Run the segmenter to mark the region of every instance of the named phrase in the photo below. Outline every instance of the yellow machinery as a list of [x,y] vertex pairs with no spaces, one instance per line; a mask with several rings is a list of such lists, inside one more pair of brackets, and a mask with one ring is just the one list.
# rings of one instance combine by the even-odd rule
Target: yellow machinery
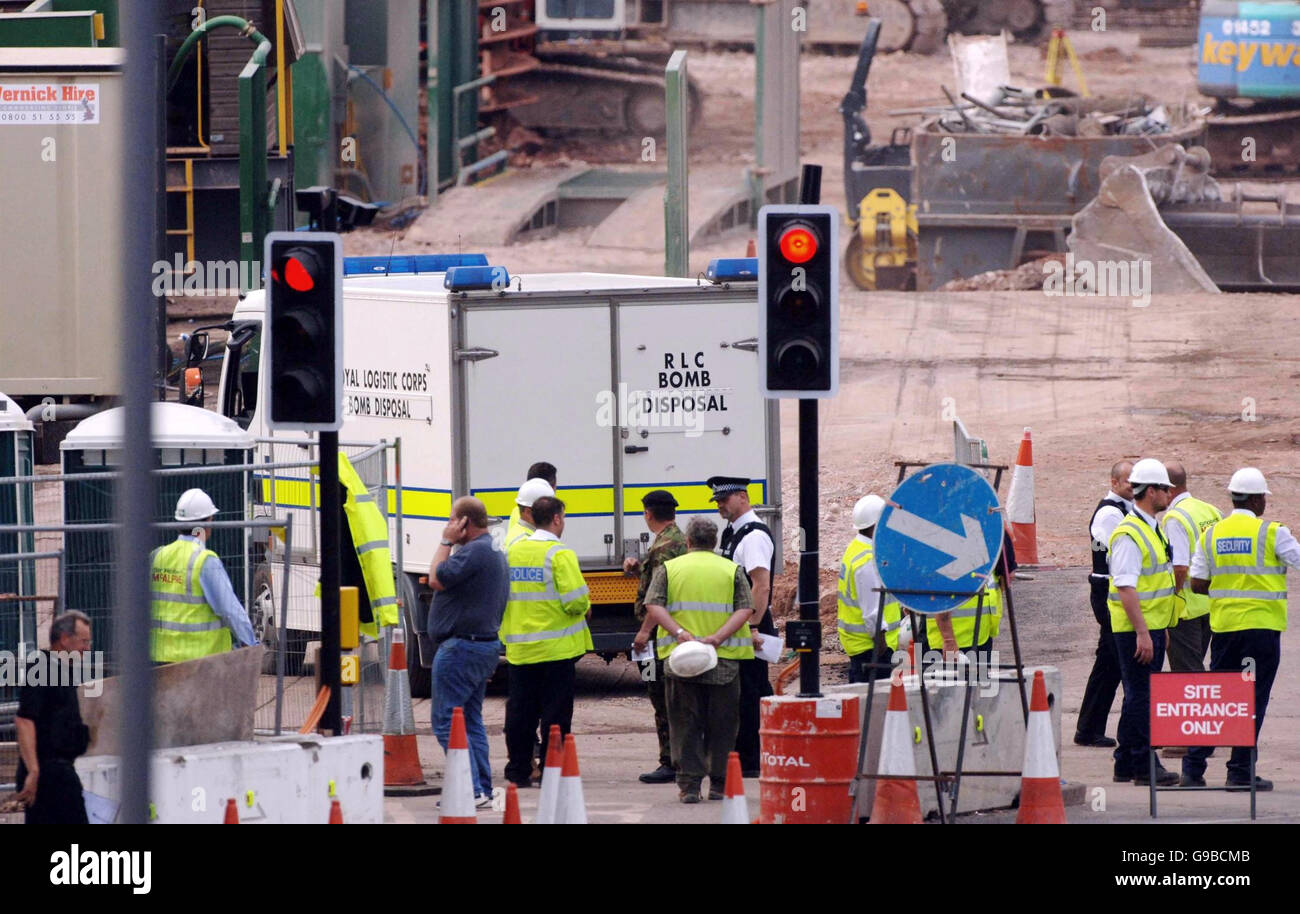
[[878,187],[869,191],[859,202],[858,214],[846,253],[846,268],[855,285],[864,290],[894,289],[903,290],[915,288],[915,265],[917,257],[917,229],[916,206],[909,204],[894,188]]

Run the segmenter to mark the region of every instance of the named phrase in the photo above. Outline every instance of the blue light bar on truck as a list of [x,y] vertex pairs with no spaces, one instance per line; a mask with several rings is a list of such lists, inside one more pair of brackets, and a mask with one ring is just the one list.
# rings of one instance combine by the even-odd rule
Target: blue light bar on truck
[[756,282],[758,278],[758,258],[718,258],[710,261],[706,270],[706,278],[714,283],[731,282]]
[[343,263],[343,276],[366,275],[403,275],[435,273],[442,273],[454,267],[488,266],[487,255],[479,253],[433,254],[386,256],[361,256],[345,257]]
[[509,286],[510,279],[505,266],[459,266],[448,269],[444,279],[445,288],[454,292],[489,290],[503,291]]

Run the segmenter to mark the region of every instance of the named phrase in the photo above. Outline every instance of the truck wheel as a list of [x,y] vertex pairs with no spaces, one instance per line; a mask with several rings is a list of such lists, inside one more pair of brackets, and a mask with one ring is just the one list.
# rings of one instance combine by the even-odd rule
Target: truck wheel
[[254,633],[266,650],[262,664],[262,673],[273,675],[276,671],[276,653],[279,647],[279,634],[272,575],[269,567],[260,564],[255,570],[253,581],[253,595],[250,600],[248,610]]
[[[403,608],[403,619],[408,677],[412,698],[430,698],[432,693],[431,668],[432,656],[426,657],[427,649],[422,653],[415,621],[419,607],[416,587],[410,575],[397,571],[395,577]],[[425,661],[429,663],[429,667],[424,666]]]

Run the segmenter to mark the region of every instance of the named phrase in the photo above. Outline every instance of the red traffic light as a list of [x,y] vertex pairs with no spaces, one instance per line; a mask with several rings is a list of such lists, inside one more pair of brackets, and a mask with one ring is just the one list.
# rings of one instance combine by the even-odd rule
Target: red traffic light
[[807,262],[816,255],[818,248],[818,241],[816,235],[807,228],[797,226],[788,229],[782,233],[779,242],[779,249],[782,255],[788,262],[799,264]]
[[295,248],[287,253],[279,263],[277,268],[272,268],[272,278],[277,282],[282,282],[295,292],[310,292],[316,287],[321,268],[320,260],[313,251],[302,248]]

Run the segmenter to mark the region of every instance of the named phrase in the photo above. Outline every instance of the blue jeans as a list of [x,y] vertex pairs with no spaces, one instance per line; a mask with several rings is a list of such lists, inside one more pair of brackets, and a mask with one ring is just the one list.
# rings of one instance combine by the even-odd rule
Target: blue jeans
[[[1114,773],[1116,777],[1129,777],[1146,774],[1149,770],[1150,732],[1150,677],[1153,672],[1160,672],[1164,661],[1166,638],[1166,630],[1151,630],[1149,634],[1153,645],[1152,660],[1147,664],[1142,664],[1135,658],[1137,635],[1133,631],[1113,633],[1118,655],[1123,692],[1123,699],[1117,733],[1117,747],[1114,752]],[[1161,771],[1162,767],[1157,760],[1156,769]]]
[[500,650],[500,642],[474,642],[452,637],[439,646],[432,665],[432,730],[443,750],[447,750],[454,707],[463,707],[476,793],[491,795],[492,791],[487,738],[482,718],[482,709],[487,683],[497,666]]

